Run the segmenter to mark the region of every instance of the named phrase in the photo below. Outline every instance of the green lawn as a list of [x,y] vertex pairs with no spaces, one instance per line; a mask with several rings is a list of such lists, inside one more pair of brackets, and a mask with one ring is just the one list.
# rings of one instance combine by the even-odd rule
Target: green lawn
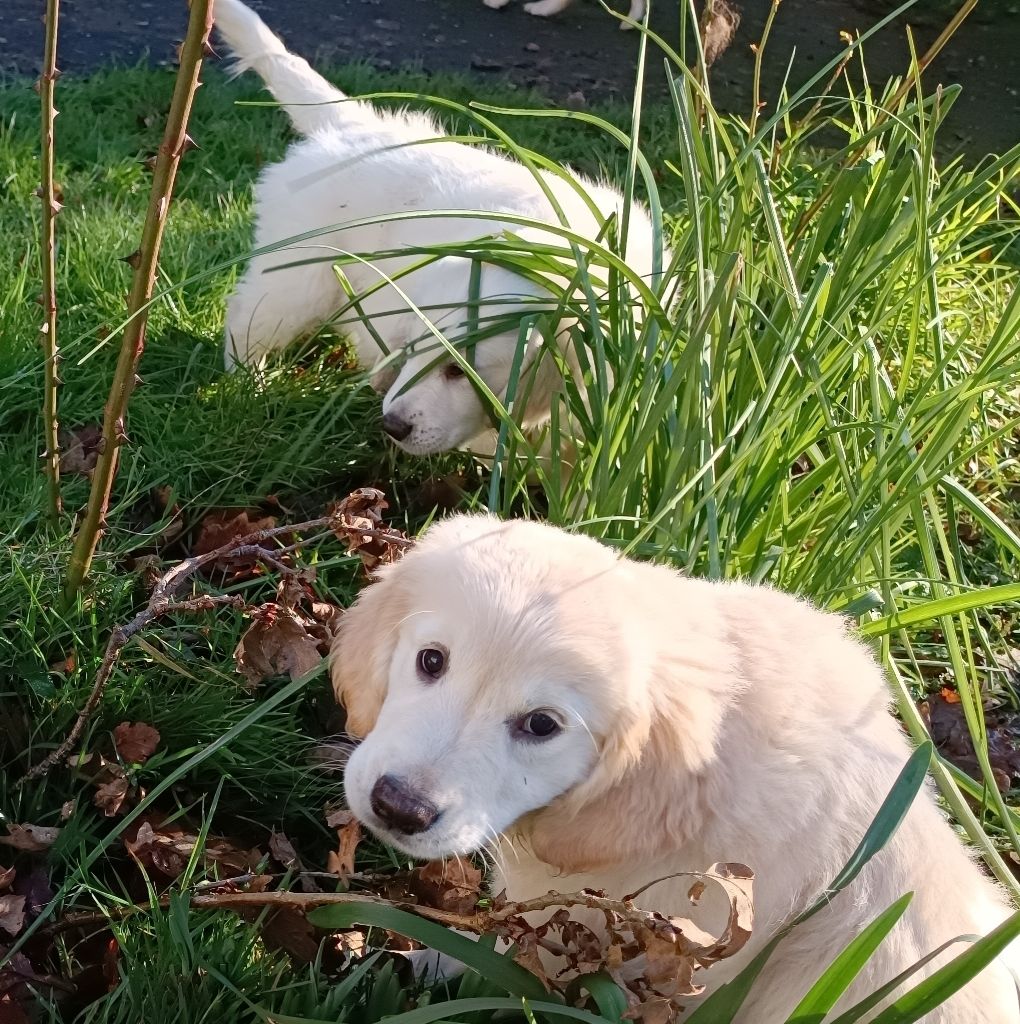
[[[976,708],[978,687],[1001,704],[1015,701],[1002,653],[1020,646],[1019,595],[1008,591],[1020,565],[1020,376],[1016,210],[1007,199],[1013,160],[969,172],[932,166],[933,119],[910,111],[883,129],[863,103],[844,110],[848,140],[873,131],[880,141],[857,167],[840,168],[841,151],[817,151],[807,130],[781,151],[767,174],[771,139],[743,147],[747,131],[720,119],[685,137],[672,110],[650,111],[641,135],[676,252],[681,299],[658,318],[661,356],[632,362],[649,329],[610,302],[597,313],[617,381],[581,437],[581,471],[561,495],[549,480],[542,500],[524,489],[525,467],[508,463],[492,504],[508,513],[542,508],[642,555],[670,559],[694,572],[768,579],[864,617],[905,697],[949,685]],[[249,189],[259,166],[280,156],[287,141],[285,116],[270,107],[234,105],[263,97],[254,85],[207,73],[190,130],[200,148],[185,157],[163,250],[161,282],[183,284],[154,305],[106,536],[77,607],[58,610],[74,520],[88,493],[84,477],[64,478],[65,518],[59,536],[45,527],[40,386],[36,95],[22,83],[0,88],[0,597],[0,822],[62,827],[46,855],[0,850],[0,868],[40,866],[66,910],[105,911],[152,895],[122,846],[123,817],[106,817],[93,805],[94,783],[64,765],[20,789],[15,781],[65,737],[88,693],[111,630],[145,602],[145,553],[170,563],[187,555],[206,511],[226,507],[260,509],[285,522],[311,516],[359,485],[378,485],[391,496],[393,521],[413,532],[433,512],[428,481],[462,468],[473,482],[464,501],[486,502],[490,483],[459,456],[427,464],[393,457],[376,426],[378,399],[330,344],[281,362],[262,383],[221,373],[223,305],[248,245]],[[160,624],[128,647],[77,749],[113,756],[111,730],[125,720],[157,727],[161,747],[129,780],[143,792],[166,784],[151,809],[245,849],[267,850],[271,829],[291,837],[307,866],[321,870],[336,840],[322,813],[338,782],[313,766],[313,745],[340,727],[324,678],[293,688],[280,679],[250,692],[235,673],[232,652],[247,622],[238,612],[221,611]],[[388,967],[331,987],[336,956],[293,968],[252,923],[193,910],[181,899],[113,926],[119,950],[102,975],[102,943],[70,932],[26,948],[38,970],[77,980],[78,994],[39,987],[41,1018],[130,1021],[264,1020],[247,1000],[280,1014],[370,1023],[405,1007],[402,985]],[[63,424],[73,428],[101,420],[131,271],[119,258],[134,250],[148,194],[144,158],[157,147],[174,76],[168,71],[128,69],[58,83],[59,289]],[[627,178],[627,152],[596,127],[575,120],[502,118],[519,143],[589,173]],[[345,605],[361,583],[360,563],[330,538],[303,550],[321,597]],[[387,88],[478,100],[476,88],[453,80],[391,78],[349,68],[337,80],[352,93]],[[1010,850],[1005,807],[988,797],[982,816],[986,847]],[[271,578],[204,584],[240,593],[251,603],[272,599]],[[399,866],[386,851],[363,844],[358,869]],[[828,196],[823,212],[799,236],[794,227],[816,196]],[[184,881],[227,870],[195,860]],[[520,105],[520,94],[486,94],[488,103]],[[627,125],[628,111],[607,111],[614,124]],[[902,629],[892,613],[914,615]]]

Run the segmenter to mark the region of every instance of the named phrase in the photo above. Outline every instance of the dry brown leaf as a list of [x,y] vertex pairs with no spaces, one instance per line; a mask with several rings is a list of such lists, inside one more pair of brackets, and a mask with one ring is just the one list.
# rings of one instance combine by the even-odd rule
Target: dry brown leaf
[[14,937],[20,932],[24,924],[26,898],[21,895],[9,895],[0,896],[0,931],[6,932],[9,936]]
[[16,872],[14,868],[4,868],[0,867],[0,893],[1,893],[8,889],[15,879]]
[[350,552],[359,555],[366,571],[370,571],[379,565],[394,562],[403,554],[409,543],[405,534],[385,524],[381,514],[389,506],[382,491],[367,487],[355,490],[349,496],[330,508],[328,513],[334,518],[333,529],[338,538],[346,543]]
[[61,831],[61,828],[40,826],[29,824],[8,824],[8,835],[0,837],[0,844],[4,844],[16,849],[28,852],[43,852],[49,849],[56,841]]
[[87,424],[68,431],[60,431],[60,472],[65,475],[80,475],[91,477],[99,458],[105,446],[103,441],[102,426],[98,424]]
[[[196,536],[191,548],[192,555],[203,555],[258,531],[275,528],[277,521],[274,516],[264,515],[255,510],[233,508],[211,509],[200,522]],[[256,560],[246,556],[220,557],[205,569],[205,574],[224,573],[236,577],[250,574],[256,564]],[[268,541],[266,550],[272,550]]]
[[[156,819],[143,821],[135,828],[128,828],[123,837],[124,845],[130,855],[146,870],[153,869],[171,879],[178,877],[189,863],[199,842],[199,836],[188,832],[178,824],[161,824]],[[257,867],[262,855],[258,850],[245,850],[224,839],[208,837],[202,849],[202,859],[206,865],[217,864],[230,874],[245,874]]]
[[411,890],[426,904],[437,909],[465,915],[473,913],[479,897],[482,881],[481,871],[469,860],[458,857],[453,859],[430,861],[413,872],[411,878]]
[[100,784],[97,788],[93,798],[96,807],[103,811],[105,816],[112,817],[120,813],[123,809],[131,788],[129,781],[126,777],[122,776]]
[[[701,28],[705,65],[711,67],[731,43],[741,20],[740,12],[723,0],[714,0],[710,17],[703,17]],[[705,14],[709,13],[707,7]]]
[[268,678],[288,674],[292,681],[315,669],[320,663],[325,652],[319,649],[324,640],[309,633],[307,623],[295,613],[272,602],[261,606],[252,613],[252,623],[242,636],[234,652],[237,671],[244,676],[250,686],[257,686]]
[[270,853],[286,870],[302,870],[302,862],[293,845],[284,833],[273,831],[268,844]]
[[753,873],[745,864],[720,862],[710,866],[705,876],[722,887],[728,897],[730,908],[726,927],[713,946],[707,951],[699,955],[699,960],[703,963],[733,956],[743,947],[751,936],[753,925]]
[[327,861],[327,871],[345,880],[355,871],[355,863],[356,849],[362,838],[362,829],[360,823],[350,815],[348,821],[337,829],[338,843],[338,850],[330,852]]
[[129,763],[143,763],[149,759],[159,746],[161,738],[159,732],[152,726],[142,722],[122,722],[115,727],[113,735],[117,753],[122,760]]
[[74,812],[76,808],[76,800],[72,799],[62,804],[60,813],[60,817],[62,821],[68,820]]

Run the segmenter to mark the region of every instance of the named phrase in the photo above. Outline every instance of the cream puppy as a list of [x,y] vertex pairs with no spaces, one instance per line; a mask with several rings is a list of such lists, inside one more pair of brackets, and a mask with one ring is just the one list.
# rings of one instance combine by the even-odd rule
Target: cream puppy
[[[575,0],[534,0],[524,4],[524,10],[530,14],[542,17],[549,17],[561,13],[572,5]],[[647,6],[645,0],[631,0],[628,17],[634,21],[639,22],[644,18]],[[493,9],[501,9],[508,4],[510,0],[483,0],[484,4]],[[625,31],[634,27],[627,22],[620,22],[620,28]]]
[[[516,900],[593,886],[619,898],[665,876],[722,861],[744,862],[755,871],[756,928],[745,950],[704,974],[710,991],[745,966],[773,932],[808,906],[837,874],[861,838],[910,753],[877,664],[839,618],[770,588],[685,578],[666,568],[631,562],[592,540],[535,523],[460,516],[435,525],[401,562],[383,569],[345,616],[332,655],[332,678],[353,735],[364,738],[347,763],[345,786],[351,810],[382,839],[415,857],[431,858],[493,848],[499,868],[492,887]],[[743,1024],[781,1024],[835,956],[863,926],[908,891],[916,893],[908,910],[839,1005],[850,1006],[951,938],[990,931],[1010,913],[1006,900],[970,858],[925,788],[890,843],[833,903],[786,938],[761,974],[739,1018]],[[1014,951],[925,1018],[927,1024],[1018,1024]],[[687,879],[652,885],[638,900],[649,909],[688,916]],[[723,908],[706,897],[694,911],[698,925],[718,935]],[[931,964],[937,967],[964,948],[957,944]]]
[[[403,366],[390,366],[383,403],[383,427],[403,450],[421,455],[468,447],[491,434],[491,419],[472,381],[435,335],[440,331],[454,344],[471,343],[462,350],[483,382],[501,400],[505,397],[519,343],[525,347],[518,395],[528,397],[519,413],[520,426],[531,431],[546,422],[561,380],[557,361],[536,329],[522,339],[521,321],[528,315],[559,308],[554,279],[537,282],[501,265],[480,263],[474,304],[472,259],[452,254],[399,276],[423,260],[422,252],[511,232],[528,241],[566,246],[562,237],[540,226],[561,224],[556,204],[573,233],[585,239],[598,239],[608,218],[622,216],[625,201],[617,190],[579,179],[592,209],[571,182],[551,173],[537,176],[523,165],[484,147],[439,140],[444,133],[429,116],[408,112],[383,112],[364,102],[350,101],[285,46],[241,0],[216,0],[216,27],[237,60],[237,70],[255,69],[303,136],[279,163],[265,169],[256,188],[256,250],[307,232],[315,237],[252,257],[227,306],[225,365],[259,364],[269,353],[314,330],[350,303],[350,298],[331,261],[354,253],[356,260],[345,267],[348,289],[361,297],[360,316],[352,309],[342,321],[364,366],[373,367],[389,352],[404,353]],[[626,258],[634,272],[650,281],[653,266],[653,231],[647,212],[637,204],[631,208]],[[561,346],[566,344],[569,322],[555,323],[546,332]]]

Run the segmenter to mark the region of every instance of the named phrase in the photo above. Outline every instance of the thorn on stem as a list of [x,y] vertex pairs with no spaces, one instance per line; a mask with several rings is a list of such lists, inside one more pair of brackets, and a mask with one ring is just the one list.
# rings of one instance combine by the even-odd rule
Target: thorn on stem
[[128,264],[133,269],[137,269],[140,263],[141,255],[140,249],[136,249],[131,253],[126,256],[118,258],[119,260]]

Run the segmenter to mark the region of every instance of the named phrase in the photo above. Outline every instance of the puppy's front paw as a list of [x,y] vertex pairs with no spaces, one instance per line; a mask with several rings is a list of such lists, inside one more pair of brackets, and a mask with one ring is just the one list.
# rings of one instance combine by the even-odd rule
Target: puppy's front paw
[[501,9],[509,3],[509,0],[483,0],[483,3],[488,7],[492,9]]
[[569,7],[572,0],[535,0],[524,5],[524,10],[530,14],[541,17],[549,17],[557,14]]

